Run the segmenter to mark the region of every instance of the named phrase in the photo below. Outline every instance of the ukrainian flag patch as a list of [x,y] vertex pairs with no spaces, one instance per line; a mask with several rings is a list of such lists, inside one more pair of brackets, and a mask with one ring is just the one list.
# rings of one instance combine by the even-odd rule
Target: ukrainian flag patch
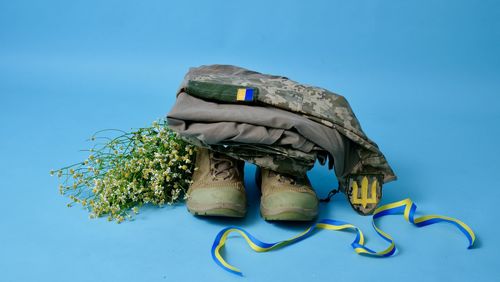
[[238,88],[236,98],[237,101],[253,101],[254,93],[254,89],[252,88]]

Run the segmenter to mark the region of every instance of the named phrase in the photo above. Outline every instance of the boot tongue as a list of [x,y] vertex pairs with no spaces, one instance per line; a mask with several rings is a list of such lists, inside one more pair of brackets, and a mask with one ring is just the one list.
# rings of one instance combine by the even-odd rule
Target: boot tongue
[[232,179],[237,172],[235,168],[235,165],[233,161],[229,159],[225,156],[217,152],[212,152],[211,155],[211,166],[214,177],[220,179],[222,178],[223,180]]

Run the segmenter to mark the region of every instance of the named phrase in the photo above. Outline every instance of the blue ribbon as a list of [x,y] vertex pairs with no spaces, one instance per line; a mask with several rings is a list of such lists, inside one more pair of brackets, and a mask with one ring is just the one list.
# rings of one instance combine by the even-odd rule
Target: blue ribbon
[[365,240],[362,231],[357,227],[352,224],[338,220],[328,219],[320,220],[299,234],[289,239],[272,243],[263,242],[253,236],[244,229],[237,227],[228,227],[221,230],[217,235],[212,246],[211,253],[213,260],[221,267],[227,271],[241,276],[242,272],[237,268],[226,262],[220,253],[220,249],[224,247],[226,241],[229,234],[235,232],[240,234],[254,251],[259,252],[266,252],[298,242],[312,235],[316,230],[323,229],[339,231],[344,230],[355,230],[356,236],[351,245],[355,252],[359,254],[376,257],[388,257],[394,254],[396,249],[394,241],[390,235],[386,233],[376,226],[377,219],[387,215],[392,215],[403,214],[405,219],[416,226],[421,227],[441,222],[447,222],[456,226],[467,238],[469,243],[468,248],[471,248],[474,244],[476,237],[472,229],[460,220],[454,218],[438,215],[428,215],[415,218],[416,205],[409,199],[387,204],[376,209],[372,217],[372,225],[378,235],[388,242],[389,246],[385,249],[381,251],[374,251],[364,245]]

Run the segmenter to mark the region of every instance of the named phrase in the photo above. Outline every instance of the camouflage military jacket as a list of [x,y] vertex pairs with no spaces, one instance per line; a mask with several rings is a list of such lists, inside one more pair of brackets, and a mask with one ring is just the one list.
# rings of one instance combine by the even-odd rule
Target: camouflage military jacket
[[[378,146],[366,136],[347,101],[344,97],[322,88],[301,84],[282,76],[267,75],[234,66],[224,65],[209,65],[190,69],[180,87],[178,94],[183,93],[209,101],[220,103],[255,105],[279,108],[300,115],[337,131],[353,144],[349,153],[356,162],[348,168],[347,174],[380,174],[384,182],[395,180],[396,176]],[[245,154],[238,152],[238,146],[228,148],[227,144],[213,144],[211,148],[225,152],[241,159],[248,160],[252,150],[259,151],[258,144],[245,144],[244,149]],[[302,158],[303,166],[311,166],[310,153],[308,158]],[[191,138],[186,138],[199,145],[208,145]],[[254,163],[265,166],[265,163],[260,163],[253,160]],[[268,146],[267,150],[272,152],[274,148]],[[343,175],[336,175],[342,181]],[[287,153],[282,150],[282,154],[286,157]],[[258,154],[264,156],[263,151]]]

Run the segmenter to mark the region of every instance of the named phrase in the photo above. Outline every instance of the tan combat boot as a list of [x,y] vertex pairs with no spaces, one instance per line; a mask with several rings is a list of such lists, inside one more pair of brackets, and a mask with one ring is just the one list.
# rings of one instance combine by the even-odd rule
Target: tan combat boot
[[196,157],[195,170],[192,177],[193,182],[188,191],[187,205],[188,211],[195,215],[214,216],[243,217],[246,212],[246,195],[243,183],[243,174],[244,162],[204,148],[199,148]]
[[280,174],[270,170],[258,168],[257,173],[257,184],[260,185],[262,194],[260,207],[261,215],[267,220],[305,221],[314,220],[318,213],[318,206],[319,202],[315,192],[312,188],[309,180],[306,175],[297,177]]

